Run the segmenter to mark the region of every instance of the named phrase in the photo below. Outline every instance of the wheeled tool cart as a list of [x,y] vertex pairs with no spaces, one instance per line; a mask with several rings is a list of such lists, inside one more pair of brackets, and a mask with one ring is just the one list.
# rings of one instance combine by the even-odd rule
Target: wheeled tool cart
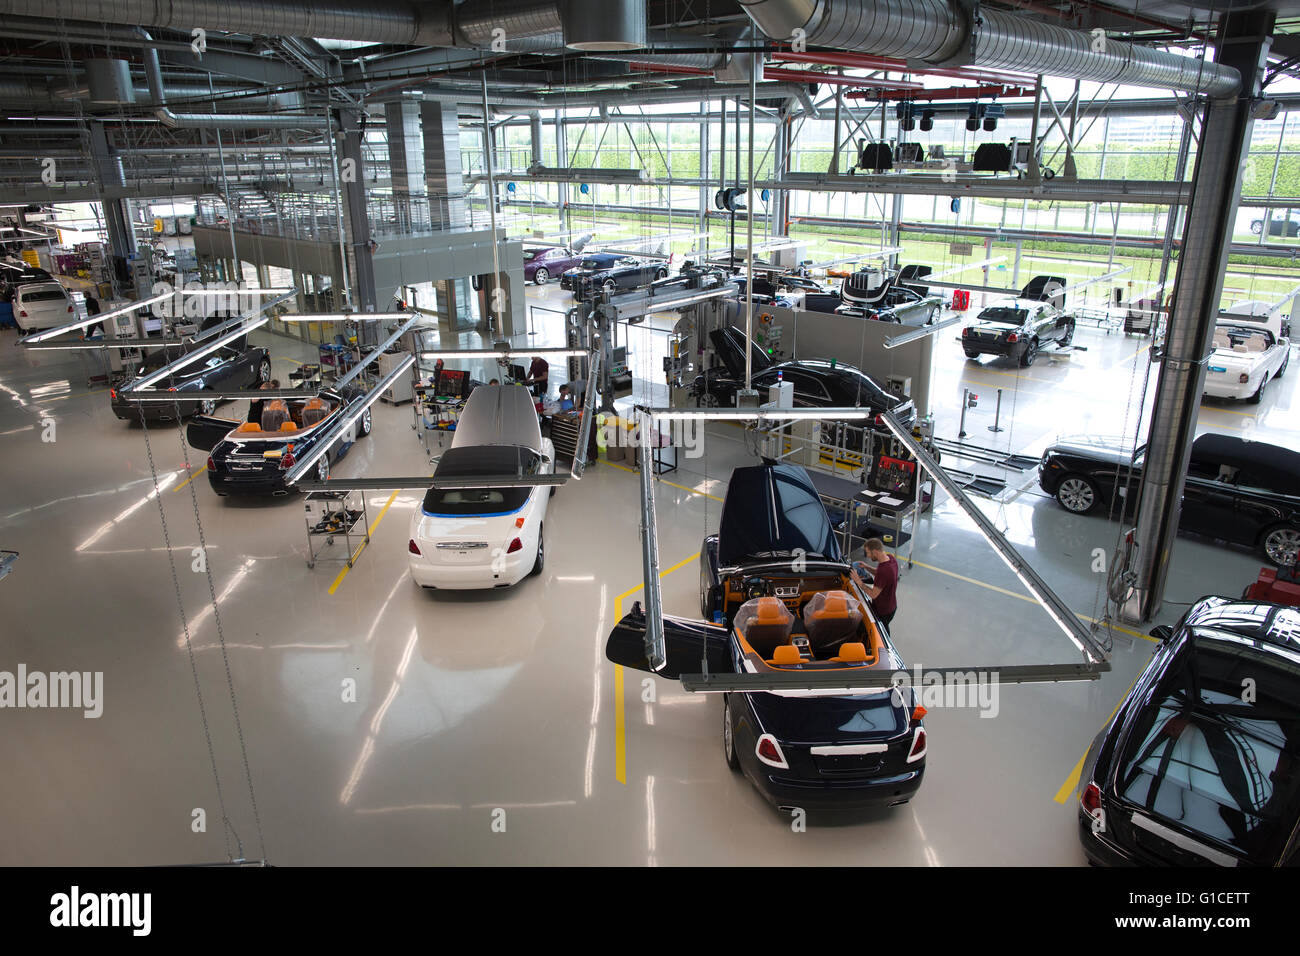
[[[351,568],[360,544],[369,542],[369,526],[364,493],[357,491],[318,492],[305,495],[306,528],[309,553],[307,564],[312,569],[318,560],[344,561]],[[335,542],[335,538],[343,538],[346,547],[328,557],[321,557]],[[355,546],[351,543],[355,540],[360,542]]]

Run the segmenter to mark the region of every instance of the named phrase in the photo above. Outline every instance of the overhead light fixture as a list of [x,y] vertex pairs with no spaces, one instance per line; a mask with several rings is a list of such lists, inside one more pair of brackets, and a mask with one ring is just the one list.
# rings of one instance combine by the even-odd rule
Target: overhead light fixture
[[1063,601],[1032,568],[965,493],[891,413],[885,413],[881,418],[887,428],[974,522],[977,529],[997,554],[1090,664],[1105,664],[1106,651]]
[[871,419],[878,414],[871,410],[858,407],[799,408],[794,409],[761,408],[703,409],[651,408],[644,411],[654,420],[708,420],[737,421],[757,419],[794,420],[823,420],[834,421]]
[[261,288],[257,287],[243,288],[243,287],[227,289],[195,289],[179,288],[174,291],[185,295],[204,296],[254,295],[258,294],[279,295],[296,291],[293,287]]
[[412,312],[388,312],[384,313],[322,313],[318,314],[302,313],[287,313],[277,317],[281,322],[332,322],[355,321],[389,321],[407,319],[411,317]]
[[882,342],[882,347],[887,350],[896,348],[927,337],[947,328],[961,323],[962,319],[956,316],[931,325],[923,326],[895,336],[887,338]]
[[83,329],[100,322],[111,319],[138,309],[145,308],[172,297],[175,293],[167,292],[120,307],[116,309],[65,325],[26,336],[22,341],[24,345],[45,341],[58,336],[66,332]]
[[420,351],[419,357],[423,359],[480,359],[528,356],[583,357],[592,354],[590,349],[540,348],[514,348],[505,350],[445,350]]

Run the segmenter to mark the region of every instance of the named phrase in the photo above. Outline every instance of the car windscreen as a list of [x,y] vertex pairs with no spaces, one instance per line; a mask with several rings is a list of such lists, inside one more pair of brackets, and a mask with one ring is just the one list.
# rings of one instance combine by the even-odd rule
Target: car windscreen
[[[470,446],[450,449],[440,457],[434,478],[482,478],[539,474],[542,459],[535,451],[517,446]],[[424,499],[423,509],[426,514],[437,516],[470,516],[483,517],[513,513],[523,507],[534,488],[526,487],[430,488]]]
[[24,290],[20,292],[23,303],[41,301],[62,301],[67,299],[67,294],[63,291],[59,289],[42,289],[38,290]]
[[604,269],[610,264],[605,261],[597,259],[583,259],[580,267],[584,270],[593,270]]
[[978,317],[978,321],[985,321],[1017,325],[1023,325],[1027,315],[1026,310],[1008,307],[991,307],[981,312]]
[[1141,714],[1126,742],[1117,779],[1118,795],[1151,814],[1221,842],[1258,860],[1277,857],[1300,812],[1300,776],[1293,771],[1300,753],[1300,667],[1285,658],[1261,650],[1249,640],[1209,629],[1197,629],[1158,687],[1155,701]]

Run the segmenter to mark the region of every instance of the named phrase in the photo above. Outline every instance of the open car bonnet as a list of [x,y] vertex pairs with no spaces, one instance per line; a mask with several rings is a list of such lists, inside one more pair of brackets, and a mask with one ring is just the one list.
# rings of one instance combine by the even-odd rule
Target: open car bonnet
[[801,556],[815,560],[842,562],[840,549],[824,505],[802,467],[788,465],[765,465],[735,469],[730,480],[720,523],[718,560],[721,567],[732,567],[750,562]]

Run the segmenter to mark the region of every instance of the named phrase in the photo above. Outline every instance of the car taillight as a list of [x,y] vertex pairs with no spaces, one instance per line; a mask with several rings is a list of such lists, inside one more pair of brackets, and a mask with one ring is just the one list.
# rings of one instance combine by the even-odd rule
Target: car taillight
[[412,537],[408,542],[408,552],[417,555],[423,555],[420,549]]
[[1249,379],[1248,373],[1241,373],[1239,376],[1239,382],[1243,384],[1248,383]]
[[28,315],[27,311],[25,310],[20,310],[19,314],[21,318],[22,317],[27,317]]
[[884,423],[883,414],[877,414],[874,419],[874,423],[879,426],[882,426]]
[[964,327],[961,334],[963,338],[970,336],[971,332],[970,327]]
[[207,469],[210,471],[216,471],[216,466],[214,460],[210,455],[207,459]]
[[907,762],[911,763],[921,759],[926,755],[927,745],[927,735],[924,728],[918,726],[915,731],[912,747],[907,758]]
[[1017,333],[1012,332],[1008,334],[1006,340],[1009,343],[1017,343],[1019,338]]
[[116,389],[110,388],[110,401],[116,401],[117,397],[117,393]]
[[759,737],[756,746],[756,754],[760,761],[770,766],[782,769],[788,769],[788,764],[776,739],[770,734],[764,734]]
[[72,313],[74,311],[72,306],[70,305],[69,305],[66,310],[68,313]]
[[289,444],[281,456],[279,462],[279,468],[285,470],[291,468],[296,462],[293,452],[293,445]]
[[1095,815],[1100,810],[1102,805],[1100,788],[1094,783],[1090,782],[1084,790],[1081,796],[1081,804],[1085,812],[1090,815]]
[[522,549],[522,542],[520,538],[514,538],[506,550],[507,554],[518,552]]

